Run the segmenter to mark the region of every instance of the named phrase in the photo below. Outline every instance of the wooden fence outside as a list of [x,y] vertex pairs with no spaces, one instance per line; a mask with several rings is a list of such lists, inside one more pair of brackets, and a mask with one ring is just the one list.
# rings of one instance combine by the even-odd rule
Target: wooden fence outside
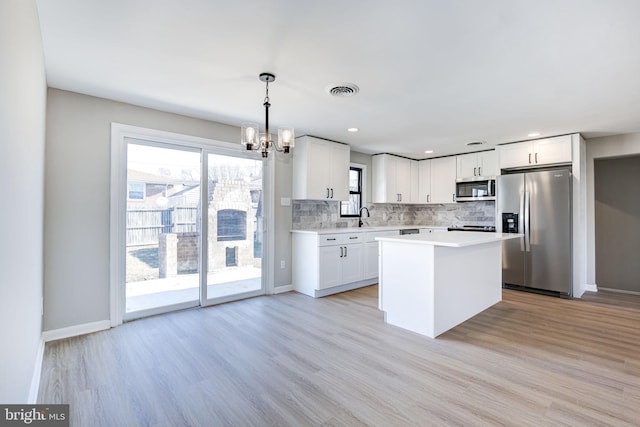
[[165,233],[192,232],[197,231],[198,207],[175,207],[166,209],[135,209],[127,211],[126,225],[126,242],[127,246],[131,246],[157,244],[159,235]]

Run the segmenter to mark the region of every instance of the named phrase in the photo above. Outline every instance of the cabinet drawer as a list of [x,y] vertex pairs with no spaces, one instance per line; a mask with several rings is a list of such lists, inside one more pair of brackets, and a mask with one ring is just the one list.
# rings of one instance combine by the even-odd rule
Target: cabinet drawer
[[365,240],[365,233],[336,233],[334,234],[324,234],[319,236],[318,245],[321,246],[339,245],[360,243]]
[[352,233],[348,234],[343,234],[343,238],[342,243],[345,244],[362,243],[365,239],[365,233]]
[[338,245],[343,243],[342,238],[342,234],[322,234],[324,235],[319,235],[318,245],[323,246]]

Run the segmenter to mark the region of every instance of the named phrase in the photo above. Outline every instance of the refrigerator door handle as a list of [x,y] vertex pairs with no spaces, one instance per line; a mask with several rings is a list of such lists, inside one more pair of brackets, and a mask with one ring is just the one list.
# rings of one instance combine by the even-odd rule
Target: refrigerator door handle
[[530,242],[531,238],[530,233],[530,194],[528,191],[524,193],[524,222],[525,244],[525,252],[531,252]]
[[[525,233],[524,224],[524,214],[523,216],[525,209],[525,193],[521,191],[520,196],[520,214],[518,217],[518,231],[521,233]],[[525,242],[526,236],[521,239],[520,240],[520,248],[521,252],[525,252]]]

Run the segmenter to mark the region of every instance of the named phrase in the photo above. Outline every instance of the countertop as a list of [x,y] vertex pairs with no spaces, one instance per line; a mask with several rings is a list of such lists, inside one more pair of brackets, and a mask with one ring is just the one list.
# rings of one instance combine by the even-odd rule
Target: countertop
[[490,243],[510,239],[523,237],[523,234],[516,234],[489,232],[452,231],[445,233],[433,233],[383,237],[376,237],[376,240],[383,241],[399,242],[403,243],[453,247],[462,247]]
[[341,228],[321,229],[301,229],[289,230],[293,233],[322,234],[353,233],[356,232],[367,232],[386,231],[410,229],[436,229],[445,231],[449,228],[445,226],[411,225],[398,225],[394,226],[370,226]]

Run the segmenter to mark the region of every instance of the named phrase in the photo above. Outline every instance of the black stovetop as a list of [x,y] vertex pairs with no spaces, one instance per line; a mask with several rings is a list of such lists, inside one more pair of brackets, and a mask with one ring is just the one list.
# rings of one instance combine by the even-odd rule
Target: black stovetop
[[489,232],[495,232],[497,227],[493,226],[470,225],[462,225],[460,226],[453,226],[448,228],[449,231],[468,231]]

